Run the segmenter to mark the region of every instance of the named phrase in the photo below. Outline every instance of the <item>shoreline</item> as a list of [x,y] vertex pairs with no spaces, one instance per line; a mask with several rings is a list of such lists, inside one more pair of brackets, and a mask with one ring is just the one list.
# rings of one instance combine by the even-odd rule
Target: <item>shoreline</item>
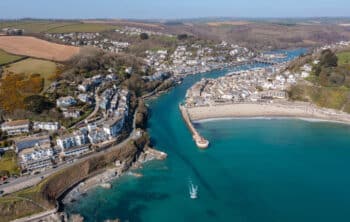
[[338,124],[346,125],[350,125],[350,122],[344,122],[332,120],[320,119],[311,117],[285,116],[255,116],[245,117],[241,116],[243,117],[222,117],[202,119],[193,121],[194,124],[198,124],[202,123],[219,121],[230,120],[299,120],[307,122],[331,123]]
[[224,104],[209,106],[186,108],[190,116],[191,120],[195,123],[210,121],[230,119],[297,119],[306,121],[323,122],[331,122],[333,123],[350,125],[350,114],[332,109],[321,108],[309,103],[301,102],[284,102],[282,103],[260,104],[249,103],[235,104]]
[[104,169],[103,171],[91,177],[90,177],[71,188],[71,190],[60,198],[60,203],[63,208],[73,202],[87,194],[90,191],[98,187],[101,187],[105,189],[109,189],[112,187],[112,183],[119,179],[121,177],[127,174],[137,177],[142,176],[136,173],[132,173],[132,170],[134,170],[142,168],[142,165],[148,162],[152,161],[157,160],[161,161],[167,158],[167,154],[161,151],[148,147],[138,156],[135,162],[130,166],[125,165],[121,162],[112,167]]

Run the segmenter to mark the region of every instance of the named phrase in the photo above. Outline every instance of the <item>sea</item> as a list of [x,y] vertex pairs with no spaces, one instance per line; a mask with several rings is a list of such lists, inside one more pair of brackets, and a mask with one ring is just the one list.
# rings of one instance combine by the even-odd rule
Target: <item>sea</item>
[[[202,78],[216,78],[233,71],[254,68],[264,65],[245,65],[186,77],[182,83],[165,94],[148,102],[150,113],[148,128],[154,147],[169,154],[165,161],[154,161],[145,164],[142,169],[136,170],[142,177],[126,175],[114,181],[111,189],[96,188],[89,191],[87,195],[64,207],[68,215],[79,214],[87,221],[104,221],[118,218],[122,221],[137,222],[221,221],[244,222],[271,222],[350,221],[350,126],[326,122],[308,121],[296,119],[266,119],[262,118],[248,119],[221,119],[199,122],[194,125],[210,143],[208,150],[201,150],[196,147],[177,107],[183,100],[187,89]],[[190,199],[189,191],[189,181],[198,187],[198,199]],[[305,52],[305,49],[287,50],[289,60]]]

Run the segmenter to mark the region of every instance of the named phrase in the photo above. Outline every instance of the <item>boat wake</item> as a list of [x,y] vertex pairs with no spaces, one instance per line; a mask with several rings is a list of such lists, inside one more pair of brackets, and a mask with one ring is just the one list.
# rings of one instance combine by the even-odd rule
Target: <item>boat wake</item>
[[193,184],[191,180],[189,182],[189,194],[191,199],[197,199],[198,197],[198,186]]

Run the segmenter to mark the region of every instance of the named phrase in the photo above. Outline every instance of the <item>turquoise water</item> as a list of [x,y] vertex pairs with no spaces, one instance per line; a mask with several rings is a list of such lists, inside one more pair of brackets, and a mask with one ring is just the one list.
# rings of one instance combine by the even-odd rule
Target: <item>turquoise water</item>
[[[148,163],[139,172],[145,176],[139,178],[125,176],[114,182],[112,190],[96,189],[89,192],[87,196],[66,207],[67,213],[78,213],[85,217],[86,221],[102,221],[119,217],[123,221],[170,221],[246,221],[250,222],[295,221],[350,221],[350,177],[347,172],[350,167],[350,126],[327,123],[321,123],[282,119],[268,120],[264,119],[222,120],[203,122],[195,124],[199,131],[212,142],[210,148],[204,151],[196,148],[178,110],[178,105],[183,99],[187,89],[202,77],[217,77],[225,74],[228,70],[187,77],[183,83],[166,94],[150,102],[151,116],[149,123],[149,131],[155,146],[169,155],[167,160]],[[188,183],[189,179],[199,186],[199,199],[190,200],[188,193]],[[290,53],[297,55],[299,51]]]

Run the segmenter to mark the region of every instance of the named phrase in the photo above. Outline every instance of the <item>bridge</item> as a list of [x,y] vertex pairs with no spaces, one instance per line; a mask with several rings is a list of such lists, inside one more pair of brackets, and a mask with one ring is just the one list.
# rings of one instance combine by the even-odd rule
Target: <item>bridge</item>
[[253,62],[262,64],[271,65],[276,65],[281,63],[270,60],[258,58],[254,58],[256,59],[253,59]]

